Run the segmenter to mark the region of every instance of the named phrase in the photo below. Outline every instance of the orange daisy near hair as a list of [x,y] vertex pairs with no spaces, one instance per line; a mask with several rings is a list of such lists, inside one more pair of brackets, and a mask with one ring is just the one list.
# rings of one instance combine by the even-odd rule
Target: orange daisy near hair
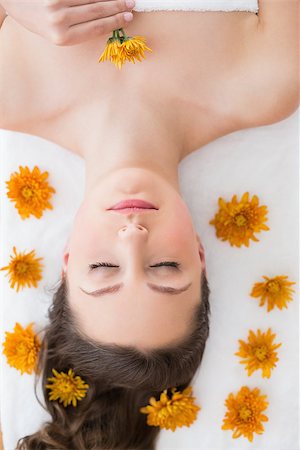
[[226,202],[221,196],[218,200],[219,210],[209,224],[214,225],[216,230],[216,236],[223,241],[229,241],[230,245],[240,247],[243,245],[249,247],[249,240],[259,241],[254,234],[259,232],[262,230],[270,230],[265,224],[267,217],[267,206],[259,206],[259,198],[255,195],[253,196],[251,201],[249,201],[249,193],[245,191],[240,202],[237,201],[237,196],[233,194],[232,201]]
[[263,282],[259,282],[255,283],[250,294],[251,296],[256,298],[260,298],[259,306],[264,306],[265,303],[267,303],[267,312],[273,310],[275,306],[281,310],[288,307],[288,302],[293,300],[291,292],[295,292],[290,286],[297,283],[293,282],[287,281],[288,277],[283,275],[270,278],[264,275],[263,278],[267,281]]
[[[102,62],[106,60],[110,60],[119,69],[121,69],[123,64],[127,61],[135,63],[135,59],[142,62],[141,58],[145,58],[144,53],[145,50],[152,52],[150,48],[146,46],[145,42],[145,38],[141,36],[128,37],[122,28],[113,31],[113,36],[108,39],[107,44],[103,52],[98,61],[98,62]],[[123,36],[120,35],[121,32]]]
[[275,367],[278,360],[276,349],[280,347],[283,344],[274,344],[273,342],[276,337],[276,333],[272,334],[270,327],[266,333],[262,333],[259,328],[256,335],[252,330],[249,330],[248,341],[239,340],[240,345],[239,350],[235,355],[239,356],[244,359],[239,362],[246,365],[245,369],[248,371],[248,377],[255,371],[261,369],[262,373],[262,377],[270,378],[271,370]]
[[53,209],[53,208],[49,201],[53,193],[55,193],[55,189],[48,184],[47,180],[48,176],[48,172],[41,173],[40,169],[36,165],[32,171],[26,166],[25,167],[19,166],[19,173],[15,172],[11,174],[10,180],[6,182],[8,191],[6,196],[14,203],[17,210],[22,219],[28,218],[32,215],[39,219],[42,216],[45,209]]
[[43,258],[35,258],[35,249],[28,253],[17,253],[16,248],[17,247],[13,247],[14,255],[10,255],[11,261],[10,259],[9,265],[2,268],[0,270],[7,270],[9,275],[10,287],[14,288],[16,284],[16,290],[17,292],[27,286],[30,287],[37,287],[37,282],[42,279],[41,273],[41,269],[42,265],[40,262]]
[[46,388],[50,390],[49,395],[49,400],[54,401],[59,400],[60,403],[63,403],[63,406],[66,407],[71,404],[75,407],[77,406],[77,402],[83,399],[86,395],[89,385],[82,380],[80,376],[76,376],[71,368],[68,372],[69,373],[59,372],[52,368],[53,376],[46,379],[51,383],[46,385]]
[[231,392],[225,401],[225,405],[227,406],[227,411],[223,420],[222,430],[233,430],[233,439],[238,438],[242,436],[246,437],[252,443],[254,433],[261,434],[265,431],[262,422],[268,421],[267,416],[261,413],[267,408],[269,403],[266,400],[266,395],[260,395],[260,391],[257,387],[251,390],[246,386],[243,386],[236,395]]
[[140,412],[144,414],[148,414],[147,419],[147,424],[151,426],[159,426],[161,429],[170,429],[175,432],[176,427],[189,426],[193,423],[197,416],[197,413],[200,407],[194,404],[195,398],[191,396],[192,392],[192,387],[190,386],[181,392],[176,392],[176,388],[171,389],[172,394],[171,398],[168,397],[166,389],[162,392],[158,401],[152,396],[149,401],[150,405],[140,408]]
[[32,372],[36,370],[37,357],[41,347],[40,341],[32,329],[33,323],[31,323],[24,329],[19,323],[15,323],[14,332],[5,332],[6,338],[3,344],[3,354],[6,356],[8,364],[20,371],[23,376],[23,373],[32,374]]

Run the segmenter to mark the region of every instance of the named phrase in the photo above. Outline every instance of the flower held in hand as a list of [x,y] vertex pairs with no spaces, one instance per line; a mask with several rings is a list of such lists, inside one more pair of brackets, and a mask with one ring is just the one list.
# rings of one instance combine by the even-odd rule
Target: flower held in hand
[[[133,37],[127,36],[122,27],[121,28],[113,31],[113,36],[108,39],[105,49],[97,62],[102,62],[106,60],[110,60],[117,68],[121,69],[123,64],[127,61],[135,63],[135,59],[142,62],[141,58],[145,58],[144,53],[145,50],[152,52],[150,48],[146,46],[145,42],[145,38],[142,36],[135,36]],[[123,35],[122,37],[120,34],[121,32]]]

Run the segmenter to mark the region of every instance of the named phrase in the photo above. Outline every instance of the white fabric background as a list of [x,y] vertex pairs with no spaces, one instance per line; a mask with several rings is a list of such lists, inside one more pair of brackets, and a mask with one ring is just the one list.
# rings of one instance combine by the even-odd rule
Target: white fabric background
[[[299,111],[277,124],[239,131],[223,137],[205,146],[183,160],[180,166],[182,194],[190,209],[206,251],[207,273],[211,291],[211,330],[201,367],[196,377],[193,391],[201,408],[196,422],[189,428],[185,427],[174,432],[163,430],[160,435],[157,450],[248,450],[298,450],[298,274],[299,160]],[[35,332],[41,330],[46,321],[45,315],[51,300],[50,288],[54,287],[60,276],[62,251],[70,229],[74,215],[82,199],[84,179],[84,163],[82,159],[53,143],[35,136],[0,130],[0,207],[1,217],[0,266],[6,266],[14,244],[19,251],[36,249],[37,255],[44,257],[43,279],[37,289],[25,289],[18,294],[10,288],[4,272],[0,272],[1,306],[1,342],[4,338],[4,331],[12,331],[16,321],[26,326],[33,320]],[[35,399],[33,389],[33,376],[20,373],[7,365],[5,358],[1,355],[1,419],[5,450],[14,450],[18,438],[34,432],[48,416]],[[245,191],[258,195],[260,203],[268,206],[268,225],[271,229],[257,234],[259,242],[251,242],[249,247],[236,248],[216,238],[214,227],[208,224],[217,212],[219,195],[229,201],[234,193],[240,198]],[[49,180],[57,191],[52,200],[54,211],[46,210],[41,220],[33,218],[22,221],[13,205],[6,197],[5,181],[20,165],[37,166],[50,172]],[[231,439],[232,432],[220,430],[226,409],[223,402],[230,392],[237,392],[242,385],[259,388],[268,396],[269,406],[266,412],[270,422],[265,423],[265,433],[260,436],[256,435],[252,444],[242,437],[235,440]],[[261,372],[255,372],[250,378],[234,353],[238,350],[238,339],[247,339],[249,328],[255,330],[260,327],[265,332],[269,326],[277,335],[276,341],[283,344],[278,350],[279,361],[269,380],[261,378]],[[294,299],[285,310],[267,313],[266,309],[258,306],[259,301],[248,295],[254,282],[261,281],[262,276],[288,275],[291,281],[296,281]]]

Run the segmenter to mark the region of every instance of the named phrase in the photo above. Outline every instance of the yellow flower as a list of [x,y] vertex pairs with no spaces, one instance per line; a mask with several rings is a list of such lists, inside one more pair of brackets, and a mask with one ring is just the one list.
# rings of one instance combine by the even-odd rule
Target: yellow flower
[[251,391],[247,386],[243,386],[235,396],[231,392],[225,401],[225,405],[227,406],[227,411],[223,421],[222,430],[233,430],[233,439],[237,438],[242,435],[247,438],[251,443],[253,440],[253,433],[262,434],[264,430],[262,423],[268,421],[268,417],[261,413],[267,408],[269,403],[265,400],[267,395],[260,395],[260,391],[257,387]]
[[234,354],[245,359],[239,362],[246,365],[245,369],[248,371],[248,376],[258,369],[262,369],[262,377],[270,378],[271,370],[276,366],[276,362],[278,361],[276,349],[282,345],[281,343],[274,345],[273,341],[277,335],[271,333],[271,329],[269,328],[266,333],[261,333],[259,328],[256,335],[252,330],[249,330],[248,342],[244,342],[243,340],[239,340],[240,346],[239,351]]
[[86,395],[87,389],[90,387],[80,377],[75,375],[72,369],[69,369],[68,374],[62,372],[58,372],[54,369],[52,369],[54,376],[46,379],[51,383],[46,385],[46,389],[50,389],[49,396],[49,401],[54,401],[58,399],[61,404],[62,402],[64,407],[65,407],[71,404],[75,407],[77,404],[77,400],[79,401],[83,399]]
[[6,182],[8,191],[7,195],[10,200],[15,203],[15,206],[22,219],[25,219],[32,215],[39,219],[42,216],[44,208],[53,209],[49,201],[52,195],[55,191],[53,187],[50,186],[46,180],[48,176],[48,172],[41,173],[39,168],[36,165],[32,171],[26,166],[25,167],[19,166],[20,173],[16,172],[11,174],[10,180]]
[[33,323],[31,323],[24,329],[19,323],[15,323],[14,332],[5,332],[6,338],[3,344],[3,354],[6,356],[8,364],[21,372],[22,375],[25,372],[29,374],[36,370],[36,365],[38,354],[40,350],[41,344],[36,334],[33,332],[32,327]]
[[258,206],[259,202],[258,196],[254,195],[250,203],[248,199],[249,193],[245,191],[240,202],[237,201],[237,196],[233,195],[231,202],[225,202],[221,197],[218,199],[219,209],[214,218],[208,223],[215,226],[217,237],[224,241],[228,240],[231,246],[241,247],[241,245],[249,246],[249,239],[255,241],[259,241],[254,235],[254,233],[270,229],[263,223],[267,220],[266,215],[268,211],[266,206]]
[[26,286],[30,287],[32,286],[37,287],[37,282],[42,279],[41,272],[42,263],[38,262],[44,258],[35,258],[35,249],[28,253],[23,252],[18,254],[15,247],[13,247],[14,256],[10,255],[11,259],[9,265],[2,268],[0,270],[7,270],[10,277],[10,287],[14,288],[15,284],[16,286],[17,293],[21,287],[22,290]]
[[268,278],[266,275],[262,277],[267,281],[255,283],[250,294],[252,297],[256,297],[260,298],[259,306],[263,306],[267,300],[267,312],[271,311],[276,305],[280,310],[283,308],[287,308],[287,303],[292,300],[291,293],[295,291],[288,286],[290,286],[297,283],[287,281],[288,276],[282,276],[276,276],[272,278]]
[[149,401],[150,405],[140,408],[140,412],[148,415],[147,420],[147,424],[151,426],[158,426],[161,428],[170,429],[175,432],[176,427],[189,426],[193,423],[197,416],[197,413],[200,407],[194,404],[194,397],[191,396],[192,391],[192,387],[190,386],[181,392],[175,392],[177,388],[172,388],[172,398],[169,399],[167,395],[167,388],[160,394],[160,400],[158,401],[152,396]]
[[[145,45],[145,38],[142,36],[135,36],[133,37],[127,36],[122,27],[121,29],[113,30],[113,36],[108,39],[107,44],[103,52],[98,61],[98,62],[102,62],[106,60],[109,60],[116,65],[117,68],[121,69],[123,64],[127,61],[135,63],[135,59],[142,61],[140,57],[145,58],[144,51],[147,50],[151,52],[153,51]],[[123,36],[120,36],[120,32],[122,32]]]

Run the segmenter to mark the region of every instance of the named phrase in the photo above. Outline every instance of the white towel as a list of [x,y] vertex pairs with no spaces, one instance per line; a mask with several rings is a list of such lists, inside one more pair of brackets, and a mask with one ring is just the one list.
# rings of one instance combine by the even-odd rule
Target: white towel
[[258,0],[136,0],[136,4],[133,10],[136,11],[145,11],[168,10],[199,11],[246,11],[256,13],[258,12]]

